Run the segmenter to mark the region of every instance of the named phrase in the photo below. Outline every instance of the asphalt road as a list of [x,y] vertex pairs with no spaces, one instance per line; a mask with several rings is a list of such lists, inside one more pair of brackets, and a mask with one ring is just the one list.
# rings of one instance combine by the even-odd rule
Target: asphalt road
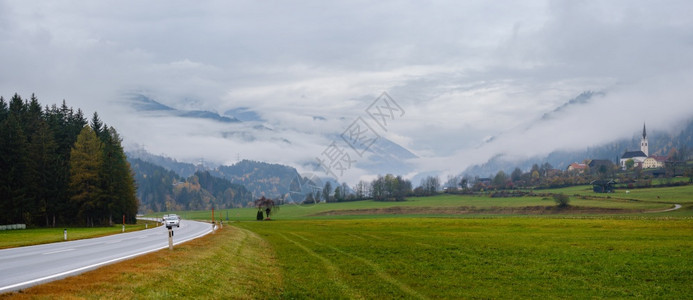
[[[43,283],[60,279],[98,268],[105,265],[113,263],[158,250],[168,248],[168,231],[164,225],[156,228],[96,238],[0,250],[0,293],[18,290]],[[173,227],[174,235],[173,240],[174,244],[182,243],[206,235],[212,231],[212,224],[186,220],[181,220],[180,228]]]

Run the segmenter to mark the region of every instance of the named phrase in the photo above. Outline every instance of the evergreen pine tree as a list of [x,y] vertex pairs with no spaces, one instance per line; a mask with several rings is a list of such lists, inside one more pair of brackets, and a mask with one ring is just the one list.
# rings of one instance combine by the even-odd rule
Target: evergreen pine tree
[[[57,179],[59,170],[57,148],[52,131],[45,121],[41,120],[37,124],[36,130],[32,135],[28,150],[29,178],[30,176],[28,193],[34,201],[33,205],[34,223],[45,222],[45,226],[51,226],[54,215],[55,217],[57,203],[61,199],[57,198],[59,186]],[[43,220],[38,220],[39,216]]]
[[139,204],[136,195],[136,188],[133,174],[122,146],[122,140],[114,127],[104,127],[104,134],[107,138],[107,143],[105,143],[104,160],[109,160],[108,164],[111,172],[111,177],[109,190],[113,192],[114,198],[110,205],[112,214],[116,216],[125,215],[127,222],[136,222],[136,216]]
[[7,175],[9,170],[9,166],[6,160],[8,148],[7,148],[5,139],[7,122],[6,121],[9,111],[8,106],[3,97],[0,95],[0,223],[4,222],[9,214],[10,206],[9,199],[7,195]]
[[9,110],[10,114],[14,114],[16,117],[20,118],[22,117],[25,110],[25,106],[23,101],[21,97],[17,94],[15,94],[11,99],[9,105]]
[[9,109],[7,103],[1,95],[0,98],[0,124],[4,121],[5,121],[8,115],[9,111]]
[[1,200],[0,209],[2,216],[0,223],[8,224],[19,223],[24,223],[24,219],[32,217],[27,213],[26,200],[26,183],[28,182],[27,169],[27,159],[26,154],[27,148],[25,135],[21,127],[18,114],[10,113],[8,118],[3,122],[0,134],[0,169],[0,202]]
[[37,131],[39,122],[43,122],[43,114],[41,106],[39,103],[37,98],[32,94],[31,100],[25,106],[25,111],[22,120],[23,129],[28,139],[28,142],[31,142],[32,135]]
[[103,142],[104,140],[104,136],[103,136],[106,130],[106,129],[103,123],[100,119],[97,112],[94,112],[92,119],[90,124],[93,130],[97,137],[99,137],[102,141]]

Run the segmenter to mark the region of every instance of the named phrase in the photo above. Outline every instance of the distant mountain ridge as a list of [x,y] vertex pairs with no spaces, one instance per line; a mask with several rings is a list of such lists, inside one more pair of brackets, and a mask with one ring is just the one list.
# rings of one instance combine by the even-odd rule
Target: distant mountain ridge
[[162,167],[177,174],[179,176],[185,178],[192,176],[196,172],[201,168],[193,164],[184,162],[179,162],[175,159],[160,155],[157,155],[150,153],[143,149],[136,149],[127,151],[126,150],[126,154],[129,159],[133,159],[136,158]]
[[201,110],[180,110],[163,104],[158,102],[153,99],[141,94],[132,94],[128,99],[129,105],[137,110],[141,112],[158,112],[174,116],[189,118],[205,119],[225,123],[237,123],[241,121],[233,117],[218,115],[220,114],[214,112]]
[[240,107],[225,111],[224,114],[226,116],[237,119],[243,122],[260,122],[264,121],[260,115],[256,112],[247,107]]
[[[603,92],[585,91],[575,97],[571,99],[549,112],[543,114],[541,118],[535,120],[528,124],[524,125],[520,128],[516,128],[517,131],[523,132],[528,130],[532,128],[538,124],[548,121],[552,119],[558,114],[572,107],[583,105],[587,104],[591,102],[597,97],[601,97],[607,94]],[[494,142],[498,138],[508,133],[509,132],[504,132],[488,138],[478,147]]]
[[579,94],[579,95],[553,110],[552,112],[546,113],[542,116],[541,120],[546,120],[552,118],[554,114],[562,111],[572,106],[587,104],[592,101],[595,96],[603,96],[606,94],[603,92],[586,91]]
[[[200,172],[208,172],[211,176],[227,180],[231,183],[243,186],[247,190],[249,194],[256,198],[263,196],[275,199],[287,197],[290,193],[292,184],[300,183],[307,186],[309,179],[304,179],[295,168],[289,166],[248,160],[244,160],[229,166],[218,166],[210,169],[183,162],[179,162],[174,159],[149,153],[141,149],[127,152],[128,158],[132,161],[138,160],[149,163],[162,169],[177,175],[176,179],[184,178],[188,178]],[[314,178],[312,185],[322,184],[325,180],[318,178]],[[133,168],[137,176],[140,176],[138,169]]]
[[411,172],[415,169],[408,161],[418,157],[418,156],[402,146],[383,137],[379,137],[376,141],[368,150],[369,156],[367,160],[358,161],[357,166],[370,171],[376,174],[388,174],[403,175]]

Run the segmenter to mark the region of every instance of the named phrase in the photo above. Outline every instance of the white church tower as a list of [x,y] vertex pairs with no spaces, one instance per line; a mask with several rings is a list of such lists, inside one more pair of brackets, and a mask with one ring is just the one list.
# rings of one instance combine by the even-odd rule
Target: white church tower
[[645,124],[643,126],[643,132],[641,140],[641,151],[646,155],[644,156],[649,157],[648,146],[648,140],[647,138]]

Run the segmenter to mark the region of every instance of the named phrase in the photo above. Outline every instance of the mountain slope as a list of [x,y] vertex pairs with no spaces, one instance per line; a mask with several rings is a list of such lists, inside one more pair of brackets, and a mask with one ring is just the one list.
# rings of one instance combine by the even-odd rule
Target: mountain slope
[[[242,186],[249,194],[242,196],[248,199],[253,196],[256,198],[263,196],[275,199],[282,198],[288,194],[293,181],[297,181],[305,183],[295,168],[279,164],[275,164],[246,160],[242,161],[230,166],[220,166],[210,170],[203,170],[201,167],[188,163],[179,162],[173,159],[149,153],[144,150],[133,150],[127,154],[132,163],[139,162],[145,162],[151,165],[160,168],[159,173],[169,172],[175,175],[170,175],[165,179],[169,183],[173,180],[181,180],[181,178],[189,178],[194,175],[203,178],[200,175],[208,172],[211,177],[222,178],[232,184]],[[141,170],[133,168],[137,175],[141,177]],[[209,192],[214,195],[219,195],[218,191],[215,189]],[[205,187],[205,183],[200,181],[200,186]],[[323,182],[316,178],[315,182]]]
[[[639,149],[640,137],[640,130],[630,139],[622,139],[596,147],[592,147],[578,151],[555,151],[543,157],[533,157],[519,161],[510,161],[506,159],[504,155],[496,155],[488,161],[483,164],[471,166],[462,173],[467,175],[484,177],[495,174],[501,170],[509,174],[516,166],[525,171],[530,169],[533,164],[541,165],[542,163],[547,162],[557,169],[565,169],[570,163],[577,162],[581,162],[587,159],[605,159],[617,163],[617,158],[621,156],[626,150],[634,150]],[[654,130],[648,132],[649,151],[651,155],[659,155],[663,156],[668,154],[673,150],[687,148],[693,148],[693,119],[691,119],[682,130],[675,134],[671,135],[665,132]]]
[[256,198],[263,196],[271,198],[280,198],[289,193],[291,182],[300,176],[295,168],[278,164],[272,164],[247,160],[244,160],[230,166],[221,166],[211,171],[211,174],[228,180],[233,183],[244,185],[253,195]]
[[136,149],[125,152],[128,158],[136,158],[141,160],[147,162],[160,166],[175,173],[181,177],[186,178],[193,175],[197,170],[198,172],[198,167],[192,164],[183,162],[179,162],[176,160],[168,157],[157,155],[152,154],[143,149]]
[[136,158],[129,158],[130,165],[135,174],[135,178],[137,185],[137,196],[140,200],[139,211],[145,213],[181,210],[205,210],[213,208],[221,209],[235,207],[244,207],[252,203],[252,195],[242,185],[234,184],[225,179],[212,176],[209,172],[199,171],[184,180],[176,173],[161,166]]
[[516,135],[521,134],[535,127],[558,117],[562,113],[574,107],[588,104],[594,101],[595,98],[607,95],[603,92],[585,91],[549,112],[543,114],[541,118],[532,121],[528,124],[525,124],[516,128],[497,134],[486,139],[479,147],[481,147],[487,144],[492,143],[498,139],[506,135],[512,134]]
[[127,99],[128,104],[139,112],[157,112],[166,115],[177,116],[187,118],[205,119],[223,123],[237,123],[241,121],[233,117],[219,115],[218,113],[200,110],[180,110],[167,106],[141,94],[133,94]]

